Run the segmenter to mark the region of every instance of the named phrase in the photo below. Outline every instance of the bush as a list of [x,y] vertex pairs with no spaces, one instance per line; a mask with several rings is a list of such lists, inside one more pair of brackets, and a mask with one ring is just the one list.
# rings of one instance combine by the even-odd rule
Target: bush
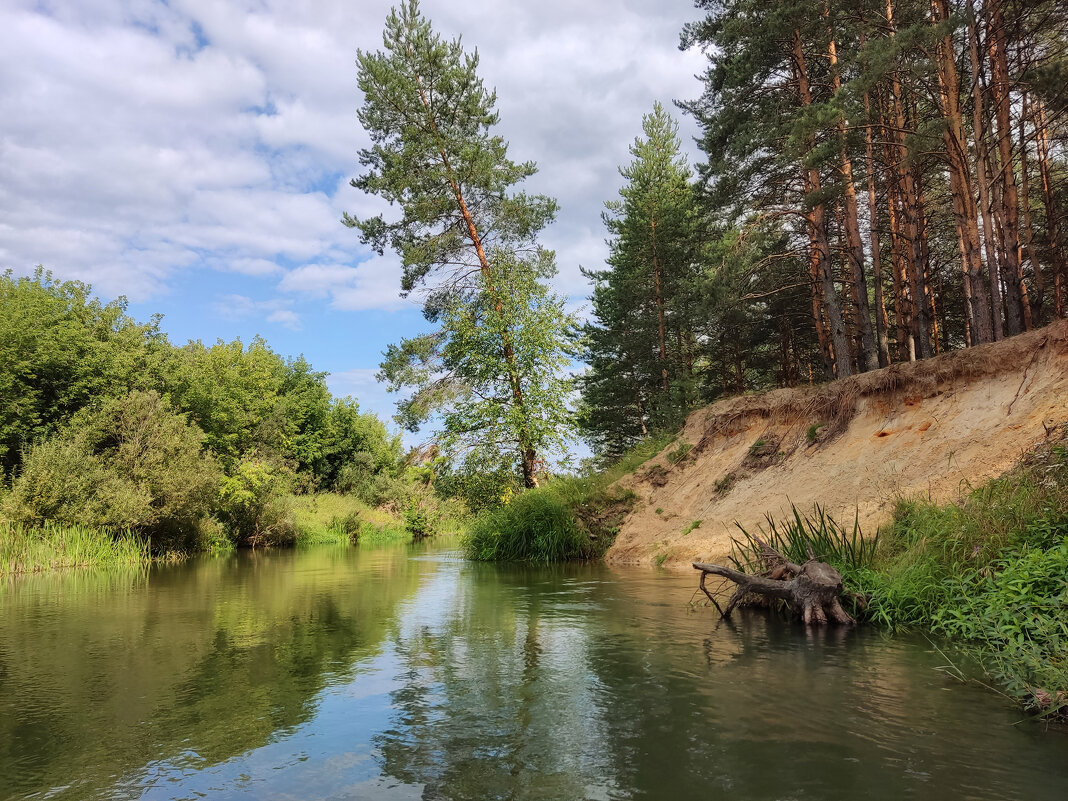
[[436,526],[431,515],[418,500],[412,499],[405,511],[405,529],[411,534],[412,540],[417,542],[433,536],[436,532]]
[[477,518],[464,537],[463,546],[468,558],[484,561],[518,561],[551,562],[588,557],[591,553],[588,539],[583,538],[567,503],[549,487],[526,491],[502,508],[484,513]]
[[389,508],[398,513],[402,509],[406,508],[413,494],[413,486],[401,476],[393,476],[386,473],[378,473],[356,494],[367,504],[375,508]]
[[189,551],[196,547],[198,522],[210,514],[219,474],[213,458],[201,452],[202,434],[153,390],[110,400],[98,409],[82,411],[60,435],[29,450],[6,501],[8,518],[31,525],[41,525],[44,521],[134,530],[149,537],[153,551]]
[[254,458],[245,458],[237,466],[233,475],[225,478],[220,486],[219,497],[220,515],[235,537],[237,544],[249,547],[291,545],[296,541],[297,527],[288,503],[288,480],[281,469]]

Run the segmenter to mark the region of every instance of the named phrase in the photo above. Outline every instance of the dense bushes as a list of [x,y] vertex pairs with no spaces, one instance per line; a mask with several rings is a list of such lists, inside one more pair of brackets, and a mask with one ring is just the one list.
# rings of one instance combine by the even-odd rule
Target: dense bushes
[[473,524],[466,535],[464,549],[469,558],[486,561],[523,561],[550,562],[587,557],[591,554],[576,525],[570,507],[551,485],[523,493],[501,508],[483,513]]
[[39,526],[46,521],[133,530],[148,536],[155,550],[188,550],[194,547],[198,523],[211,512],[220,475],[212,457],[202,451],[202,433],[153,391],[137,392],[105,402],[99,409],[83,409],[58,435],[30,449],[5,503],[5,516],[14,521]]
[[45,521],[134,532],[159,552],[292,542],[297,532],[287,500],[290,494],[337,489],[354,493],[376,505],[391,504],[399,516],[409,503],[411,479],[401,476],[401,443],[374,414],[361,413],[355,400],[331,398],[323,373],[314,371],[303,358],[283,359],[258,337],[246,346],[240,341],[173,347],[159,329],[159,318],[142,325],[126,316],[123,299],[106,305],[91,297],[89,286],[78,282],[57,282],[40,270],[30,279],[0,273],[0,519],[40,532]]
[[498,508],[482,512],[468,530],[462,542],[467,558],[483,561],[510,561],[555,562],[599,557],[610,545],[636,497],[632,491],[611,487],[612,473],[584,478],[564,477],[551,480],[545,486],[524,492]]

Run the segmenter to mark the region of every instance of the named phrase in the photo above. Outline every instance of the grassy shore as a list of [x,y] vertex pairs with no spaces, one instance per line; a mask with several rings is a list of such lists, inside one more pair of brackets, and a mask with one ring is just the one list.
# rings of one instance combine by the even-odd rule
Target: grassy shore
[[461,545],[467,558],[479,561],[524,561],[545,563],[601,557],[613,541],[636,496],[632,491],[613,488],[612,484],[624,475],[630,473],[673,441],[674,435],[660,435],[643,441],[602,472],[584,477],[560,477],[549,480],[544,486],[524,492],[502,507],[480,514],[470,525],[461,538]]
[[38,528],[0,522],[0,577],[74,568],[101,567],[115,567],[147,564],[151,559],[147,543],[142,539],[127,533],[117,533],[83,526],[46,524]]
[[297,546],[336,543],[349,543],[376,544],[409,540],[412,536],[405,526],[403,519],[383,509],[374,509],[354,496],[331,493],[319,493],[292,497],[292,507],[298,531]]

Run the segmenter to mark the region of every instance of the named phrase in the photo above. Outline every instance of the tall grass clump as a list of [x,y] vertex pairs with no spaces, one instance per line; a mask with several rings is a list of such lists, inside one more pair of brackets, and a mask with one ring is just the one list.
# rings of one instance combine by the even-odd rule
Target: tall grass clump
[[0,575],[9,576],[70,568],[136,566],[149,564],[151,557],[147,541],[128,532],[114,533],[107,530],[84,526],[47,523],[32,527],[17,523],[0,522]]
[[800,564],[813,558],[826,562],[840,571],[854,573],[871,568],[877,547],[877,537],[867,538],[862,536],[857,515],[851,527],[847,528],[840,524],[818,504],[814,504],[812,515],[801,512],[796,506],[791,505],[791,515],[778,521],[771,515],[765,515],[767,527],[761,526],[758,535],[751,534],[739,525],[743,539],[734,541],[732,560],[743,570],[750,570],[761,563],[758,539],[766,543],[790,561]]
[[862,533],[856,513],[852,525],[847,527],[839,523],[819,504],[814,504],[812,514],[806,514],[791,504],[791,514],[779,520],[770,515],[765,516],[766,526],[760,526],[757,534],[751,533],[739,525],[742,537],[733,539],[730,559],[739,570],[751,573],[760,572],[765,569],[761,543],[765,543],[791,562],[802,564],[810,559],[826,562],[841,573],[845,590],[843,600],[855,615],[863,611],[864,602],[877,580],[874,565],[878,544],[878,534],[867,539]]
[[602,475],[589,477],[563,477],[554,479],[542,487],[524,492],[500,508],[486,512],[476,518],[462,538],[462,544],[467,558],[482,561],[527,561],[544,563],[595,558],[603,554],[613,540],[635,498],[633,491],[616,489],[606,484],[606,478]]
[[481,561],[523,561],[548,563],[588,557],[589,553],[588,543],[584,541],[568,505],[552,485],[527,491],[512,500],[507,506],[484,513],[475,520],[463,539],[463,548],[468,558]]

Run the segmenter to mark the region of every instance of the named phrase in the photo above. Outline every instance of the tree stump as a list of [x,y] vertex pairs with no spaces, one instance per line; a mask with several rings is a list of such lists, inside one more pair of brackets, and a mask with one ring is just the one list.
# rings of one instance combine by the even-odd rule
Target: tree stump
[[[856,622],[842,607],[840,599],[843,590],[841,574],[829,564],[811,558],[802,565],[790,562],[764,542],[758,541],[767,568],[766,575],[748,574],[725,566],[696,562],[692,563],[694,568],[701,571],[700,588],[717,608],[723,618],[728,618],[745,595],[752,593],[785,601],[794,612],[800,615],[806,624],[822,625],[831,622],[850,626]],[[708,574],[722,576],[738,585],[724,610],[704,584]]]

